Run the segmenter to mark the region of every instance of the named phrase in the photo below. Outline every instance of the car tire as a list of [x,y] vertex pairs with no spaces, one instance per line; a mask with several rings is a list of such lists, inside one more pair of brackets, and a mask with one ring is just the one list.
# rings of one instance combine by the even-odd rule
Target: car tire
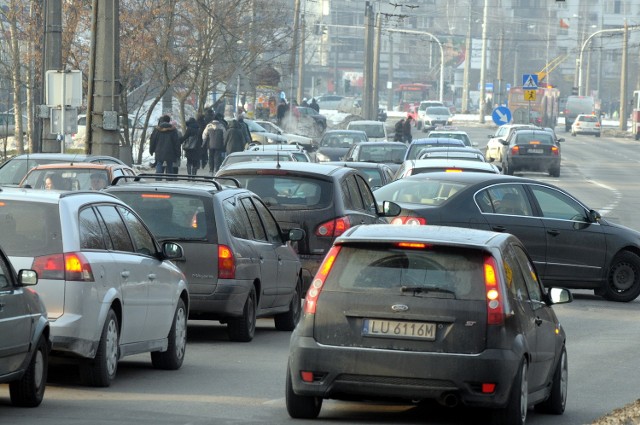
[[297,324],[301,316],[302,308],[301,294],[302,280],[299,276],[296,285],[292,299],[289,305],[289,310],[285,313],[281,313],[274,316],[275,328],[280,331],[292,331]]
[[560,358],[554,374],[550,393],[548,399],[543,402],[536,405],[535,408],[537,412],[559,415],[563,414],[565,410],[567,397],[568,385],[568,362],[566,349],[563,345],[560,355]]
[[514,173],[513,167],[509,166],[508,163],[503,163],[503,174],[508,175],[513,175]]
[[86,362],[82,367],[81,374],[88,385],[95,387],[108,387],[115,378],[117,370],[117,366],[119,358],[119,330],[118,319],[114,311],[110,309],[107,315],[102,331],[95,358]]
[[608,300],[620,302],[630,302],[637,298],[640,293],[640,257],[632,252],[624,251],[617,254],[612,261],[608,272],[606,284],[601,292],[602,296]]
[[494,412],[494,425],[525,425],[528,407],[528,382],[527,378],[528,370],[528,365],[525,359],[522,359],[513,382],[507,405],[503,408],[499,409]]
[[286,405],[288,414],[293,418],[298,419],[314,419],[318,417],[321,409],[323,400],[321,397],[297,395],[293,390],[292,385],[292,379],[290,369],[291,368],[287,367],[286,390]]
[[187,339],[187,310],[184,301],[180,298],[177,305],[172,325],[168,335],[168,343],[167,350],[163,352],[160,351],[152,352],[151,355],[152,364],[154,368],[166,370],[179,370],[183,363],[186,349]]
[[560,167],[556,167],[558,168],[553,168],[549,170],[549,175],[553,177],[560,177]]
[[598,133],[594,135],[596,136],[594,137],[599,138],[601,134],[599,133]]
[[231,341],[242,342],[248,342],[252,340],[255,334],[256,320],[256,310],[257,306],[256,299],[256,292],[254,287],[252,287],[246,300],[241,317],[229,319],[227,326],[228,335]]
[[35,407],[40,405],[43,399],[46,386],[48,366],[49,348],[45,334],[41,335],[31,359],[28,367],[20,379],[9,383],[10,398],[13,405],[20,407]]

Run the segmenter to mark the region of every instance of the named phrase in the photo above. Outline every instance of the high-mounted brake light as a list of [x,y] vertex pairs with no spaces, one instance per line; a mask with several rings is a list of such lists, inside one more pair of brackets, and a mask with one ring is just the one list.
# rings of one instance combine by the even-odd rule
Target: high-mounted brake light
[[326,222],[321,224],[317,227],[315,232],[316,236],[325,237],[336,237],[341,235],[347,230],[351,227],[350,221],[348,217],[344,216]]
[[227,246],[219,243],[218,248],[218,279],[235,279],[235,261],[232,250]]
[[304,305],[304,313],[315,314],[316,310],[317,301],[325,281],[342,247],[333,245],[325,257],[312,282],[306,294]]
[[142,195],[141,193],[141,198],[154,199],[170,199],[171,197],[172,196],[168,194],[148,193],[143,193]]
[[464,170],[460,169],[445,169],[445,172],[461,172]]
[[497,265],[493,256],[486,256],[484,263],[484,271],[487,306],[487,324],[492,325],[500,325],[504,323],[504,312],[503,297],[501,291]]
[[390,224],[399,225],[425,225],[427,224],[426,219],[421,217],[407,216],[398,216],[396,217],[395,217],[391,220]]

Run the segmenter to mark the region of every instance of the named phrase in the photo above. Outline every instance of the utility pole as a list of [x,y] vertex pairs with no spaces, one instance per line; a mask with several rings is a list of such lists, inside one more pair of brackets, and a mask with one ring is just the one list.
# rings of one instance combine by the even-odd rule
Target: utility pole
[[366,1],[365,6],[365,20],[364,18],[365,36],[364,51],[365,55],[363,75],[362,112],[363,118],[369,119],[371,115],[372,102],[373,94],[373,43],[373,8],[370,1]]
[[483,125],[485,122],[485,105],[486,101],[485,96],[486,62],[487,40],[487,36],[488,4],[488,0],[484,0],[483,22],[482,29],[482,48],[481,59],[480,82],[479,116],[479,122]]
[[305,18],[304,12],[300,18],[300,40],[299,44],[298,65],[298,75],[297,94],[296,98],[299,105],[301,104],[304,97],[304,84],[305,48],[305,40],[306,36],[305,31]]
[[469,95],[469,78],[471,58],[471,5],[469,2],[468,13],[468,24],[466,40],[465,49],[465,61],[463,75],[462,109],[463,113],[468,113],[469,109],[468,107]]
[[502,92],[503,94],[503,89],[502,85],[503,81],[502,72],[502,59],[504,39],[504,32],[505,31],[501,30],[499,42],[498,56],[497,73],[497,85],[498,83],[497,91],[497,95],[498,93],[497,99],[494,99],[494,107],[502,104],[503,99]]
[[296,54],[298,46],[299,14],[300,16],[300,0],[294,0],[294,17],[293,28],[292,43],[291,48],[289,66],[290,76],[290,101],[295,98],[294,91],[294,74],[296,63]]
[[[44,60],[41,81],[46,81],[46,71],[51,70],[63,70],[62,59],[62,0],[49,0],[44,2],[45,11],[44,48]],[[61,152],[61,144],[57,140],[57,135],[50,133],[50,119],[47,117],[42,120],[41,139],[41,152]],[[45,105],[45,89],[41,93],[40,105]]]
[[619,126],[620,130],[627,131],[627,109],[626,100],[627,88],[628,46],[628,27],[626,18],[624,22],[623,42],[621,71],[620,96],[620,105]]
[[369,119],[376,119],[379,102],[379,84],[380,64],[381,42],[381,13],[376,13],[375,30],[375,35],[373,47],[373,62],[372,95],[372,102]]
[[393,88],[393,79],[394,79],[393,75],[394,65],[393,60],[394,58],[392,33],[389,33],[389,46],[388,65],[389,67],[388,72],[388,76],[387,91],[388,89],[387,98],[387,110],[393,110],[393,100],[394,95]]

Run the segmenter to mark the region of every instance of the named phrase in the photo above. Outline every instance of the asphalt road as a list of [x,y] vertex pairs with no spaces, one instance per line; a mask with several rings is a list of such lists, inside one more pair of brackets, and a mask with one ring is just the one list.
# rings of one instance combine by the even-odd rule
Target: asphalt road
[[[158,371],[151,367],[149,355],[132,356],[120,362],[117,379],[110,388],[91,388],[80,385],[76,369],[68,366],[53,367],[43,403],[38,409],[11,408],[7,385],[0,385],[0,424],[94,425],[235,424],[301,424],[310,422],[290,419],[286,412],[284,394],[289,333],[276,331],[270,319],[259,320],[256,337],[251,343],[233,343],[228,340],[224,327],[215,322],[190,322],[186,359],[182,369],[175,371]],[[586,291],[574,291],[575,302],[554,307],[568,335],[569,377],[569,394],[566,412],[562,417],[543,415],[531,411],[527,423],[537,425],[574,425],[589,424],[602,415],[639,397],[640,370],[637,366],[637,342],[640,338],[639,300],[624,304],[607,302]],[[561,130],[560,135],[567,138],[562,147],[563,160],[561,178],[551,178],[541,173],[528,173],[523,175],[551,182],[566,189],[613,221],[640,229],[636,216],[640,205],[640,193],[636,186],[639,157],[638,143],[631,139],[595,138],[588,136],[573,138]],[[326,401],[316,424],[452,424],[473,425],[489,423],[485,412],[425,406],[406,406]],[[493,128],[472,127],[468,132],[481,150]]]

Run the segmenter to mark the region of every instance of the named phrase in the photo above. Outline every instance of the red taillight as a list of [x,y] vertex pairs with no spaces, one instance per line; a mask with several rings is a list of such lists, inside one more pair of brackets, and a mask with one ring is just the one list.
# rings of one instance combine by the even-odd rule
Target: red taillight
[[482,388],[482,393],[487,394],[491,394],[495,392],[496,383],[482,383],[481,390]]
[[316,229],[315,235],[322,237],[336,237],[342,234],[351,227],[350,223],[349,218],[345,216],[346,217],[340,217],[326,222],[319,225]]
[[46,256],[35,257],[32,268],[37,272],[40,279],[48,279],[72,281],[94,282],[91,266],[82,253],[67,253],[65,254],[54,254]]
[[229,247],[225,245],[220,244],[218,247],[218,279],[235,279],[235,262],[234,258],[233,253]]
[[516,145],[511,148],[511,151],[512,155],[518,155],[519,153],[519,148],[520,150],[519,146]]
[[559,148],[556,146],[552,146],[551,149],[552,154],[557,156],[558,154],[559,156]]
[[596,128],[600,128],[601,124],[600,126],[600,123],[596,123],[595,126]]
[[575,124],[576,127],[580,127],[580,125],[581,125],[579,121],[576,121]]
[[310,314],[315,314],[317,302],[320,292],[329,273],[341,248],[340,246],[333,246],[327,254],[318,270],[306,294],[304,305],[304,312]]
[[394,217],[391,221],[390,224],[401,225],[425,225],[427,224],[426,219],[421,217],[407,216],[396,216],[398,217]]
[[484,271],[487,306],[487,325],[500,325],[504,323],[504,308],[499,279],[497,265],[495,259],[491,256],[486,256],[484,263]]

